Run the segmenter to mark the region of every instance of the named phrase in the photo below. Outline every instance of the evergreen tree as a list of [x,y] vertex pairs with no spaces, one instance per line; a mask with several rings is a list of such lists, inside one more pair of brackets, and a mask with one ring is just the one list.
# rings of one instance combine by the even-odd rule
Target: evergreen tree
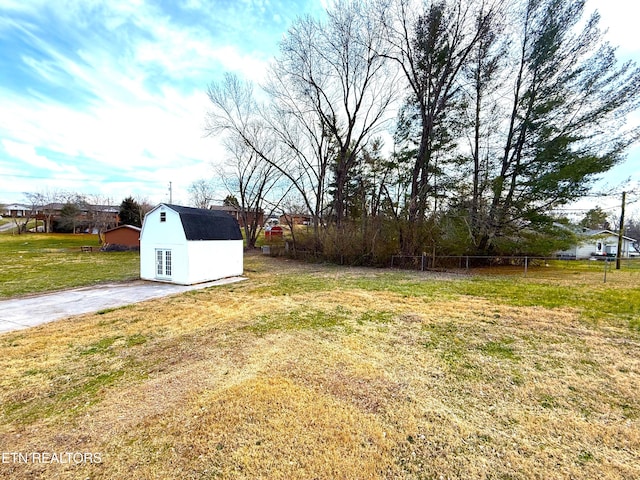
[[120,206],[119,212],[120,222],[121,225],[130,225],[140,227],[142,226],[142,221],[141,208],[137,201],[133,197],[129,196],[123,200]]
[[586,213],[584,218],[580,221],[579,225],[586,228],[595,229],[610,229],[611,227],[607,217],[608,217],[607,213],[603,211],[601,207],[597,206],[597,207],[591,209]]
[[587,193],[593,180],[619,162],[625,149],[638,138],[639,130],[625,130],[621,119],[631,110],[637,107],[639,98],[640,70],[629,63],[617,67],[613,48],[603,41],[598,26],[599,17],[595,13],[582,29],[578,28],[584,12],[585,0],[526,0],[520,13],[520,35],[512,60],[516,71],[511,88],[511,113],[503,121],[507,128],[494,132],[493,138],[502,145],[497,167],[491,174],[486,221],[473,232],[479,252],[498,252],[498,244],[531,231],[543,232],[550,229],[554,219],[548,212],[555,207],[568,203]]
[[75,203],[67,202],[69,203],[65,203],[61,209],[59,219],[57,223],[57,227],[58,231],[65,232],[74,233],[81,213],[79,206]]
[[235,195],[228,194],[223,201],[223,206],[231,207],[240,208],[240,205],[238,200]]

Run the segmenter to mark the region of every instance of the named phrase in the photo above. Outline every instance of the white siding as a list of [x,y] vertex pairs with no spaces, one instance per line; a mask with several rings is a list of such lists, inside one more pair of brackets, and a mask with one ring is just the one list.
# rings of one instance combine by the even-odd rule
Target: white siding
[[[188,284],[189,273],[188,268],[188,258],[187,243],[180,218],[178,213],[166,207],[160,207],[151,211],[145,216],[140,239],[140,275],[142,279],[149,280],[169,281],[173,283]],[[156,249],[171,250],[172,270],[171,278],[158,277],[156,270]],[[160,212],[166,212],[166,222],[160,222]]]
[[576,259],[583,259],[590,258],[590,256],[596,253],[596,242],[591,240],[586,243],[579,245],[576,250]]
[[189,284],[199,283],[212,280],[234,276],[242,275],[243,271],[243,240],[218,240],[216,241],[188,241],[189,270]]

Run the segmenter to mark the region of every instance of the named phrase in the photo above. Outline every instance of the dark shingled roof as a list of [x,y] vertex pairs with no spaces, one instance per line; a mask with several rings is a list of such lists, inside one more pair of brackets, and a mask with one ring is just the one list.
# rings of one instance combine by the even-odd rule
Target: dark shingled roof
[[224,212],[206,209],[193,208],[169,204],[164,204],[169,208],[179,213],[180,217],[187,240],[241,240],[243,239],[237,220],[230,215]]

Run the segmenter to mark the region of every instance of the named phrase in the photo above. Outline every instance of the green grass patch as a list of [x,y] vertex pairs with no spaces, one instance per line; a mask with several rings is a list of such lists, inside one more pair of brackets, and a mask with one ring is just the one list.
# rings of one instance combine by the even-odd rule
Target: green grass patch
[[101,389],[109,387],[116,383],[125,373],[125,370],[120,369],[114,371],[102,373],[94,377],[88,378],[87,380],[76,385],[66,391],[59,396],[59,400],[63,402],[75,399],[82,397],[85,405],[91,404]]
[[434,323],[423,326],[423,331],[427,334],[428,340],[423,345],[429,350],[433,351],[437,357],[441,360],[448,371],[457,377],[470,379],[479,377],[480,373],[478,366],[471,361],[468,356],[469,348],[468,343],[458,330],[458,326],[452,322]]
[[571,284],[565,285],[552,281],[540,283],[534,280],[512,278],[508,279],[502,279],[478,277],[470,281],[459,282],[458,287],[461,294],[476,296],[515,306],[538,306],[548,308],[571,308],[579,311],[584,318],[594,320],[607,317],[627,321],[630,328],[640,329],[640,288],[632,286],[625,288],[618,286]]
[[91,345],[82,351],[79,355],[92,355],[106,352],[111,348],[115,341],[121,338],[121,336],[115,336],[113,337],[106,337]]
[[580,283],[564,283],[560,280],[547,279],[543,282],[536,279],[509,277],[481,276],[451,280],[416,279],[416,274],[407,273],[401,276],[392,273],[373,278],[367,278],[354,281],[343,279],[340,284],[344,288],[355,286],[368,291],[384,291],[396,293],[404,297],[417,297],[429,302],[458,299],[462,296],[470,296],[487,299],[496,303],[522,307],[538,306],[551,309],[560,308],[569,308],[577,311],[587,320],[605,319],[625,322],[631,329],[640,330],[640,289],[634,281],[624,286],[617,285]]
[[558,405],[557,401],[552,395],[548,394],[542,394],[539,398],[539,402],[542,407],[548,409],[554,409],[558,407]]
[[301,309],[288,312],[279,311],[265,315],[260,316],[255,323],[245,328],[254,333],[261,335],[276,331],[298,330],[311,329],[326,329],[344,325],[351,316],[350,311],[338,305],[334,310],[328,311],[315,309],[303,310]]
[[513,343],[513,339],[503,339],[498,341],[491,341],[481,346],[480,349],[482,352],[492,357],[500,359],[515,360],[519,359],[518,355],[514,351],[511,345]]
[[[268,282],[250,288],[257,294],[270,294],[276,296],[299,295],[316,292],[325,292],[340,289],[360,289],[365,291],[393,293],[405,298],[419,298],[428,303],[436,303],[468,296],[486,299],[494,303],[519,307],[535,306],[550,309],[571,309],[579,313],[583,319],[593,323],[602,320],[618,325],[625,325],[633,330],[640,331],[640,288],[637,281],[638,270],[624,271],[628,280],[604,284],[599,276],[591,278],[571,275],[587,268],[580,263],[562,263],[560,269],[553,266],[544,267],[545,278],[531,275],[527,277],[490,275],[436,277],[418,272],[405,271],[401,272],[376,269],[353,269],[323,265],[314,271],[314,267],[301,263],[297,269],[296,262],[268,259],[273,272]],[[247,258],[246,270],[262,273],[264,266],[260,262],[261,258]],[[280,261],[284,268],[280,271],[277,266]],[[579,270],[570,270],[573,265]]]
[[619,404],[619,407],[622,411],[622,413],[625,418],[634,420],[638,418],[640,413],[640,408],[636,406],[628,404],[629,403],[621,403],[623,404]]
[[[0,234],[0,250],[2,254],[3,267],[0,271],[0,298],[76,287],[112,281],[123,281],[139,278],[139,252],[98,252],[98,235],[52,234],[24,234],[20,235]],[[80,247],[84,245],[90,245],[95,247],[92,253],[81,252]]]
[[578,455],[578,463],[580,464],[584,464],[595,459],[592,453],[588,451],[584,450],[582,450]]
[[255,323],[245,328],[250,331],[261,335],[276,331],[300,330],[309,329],[327,329],[340,326],[344,327],[348,326],[349,321],[355,320],[357,324],[361,325],[365,323],[377,323],[384,324],[388,323],[394,318],[395,314],[388,311],[369,310],[358,315],[341,306],[328,311],[316,309],[305,310],[301,309],[287,312],[277,311],[258,317]]
[[145,344],[147,341],[147,337],[141,334],[135,334],[126,338],[126,347],[129,348],[134,346],[141,345]]
[[534,278],[484,276],[464,277],[449,279],[422,278],[419,274],[411,272],[381,272],[373,270],[376,274],[362,278],[350,278],[348,274],[336,280],[303,275],[297,279],[289,278],[284,282],[278,282],[279,288],[290,284],[289,293],[309,291],[325,291],[337,288],[357,288],[369,291],[381,291],[394,293],[404,297],[416,297],[428,302],[439,302],[445,300],[455,300],[463,296],[472,296],[486,299],[497,303],[521,307],[536,306],[553,309],[558,308],[568,308],[576,310],[587,320],[607,319],[625,323],[634,330],[640,330],[640,289],[632,276],[628,285],[576,282],[567,283],[562,278],[541,280]]
[[390,322],[395,316],[394,312],[383,311],[379,311],[371,310],[362,313],[357,320],[357,324],[370,323],[380,323],[385,324]]
[[28,424],[40,419],[55,416],[73,416],[81,413],[91,406],[99,402],[101,397],[100,393],[105,389],[114,387],[126,375],[130,376],[132,370],[128,368],[123,368],[92,375],[83,375],[77,380],[71,379],[63,383],[59,381],[55,382],[49,394],[33,398],[26,401],[20,401],[6,402],[2,408],[3,415],[10,421],[19,421]]

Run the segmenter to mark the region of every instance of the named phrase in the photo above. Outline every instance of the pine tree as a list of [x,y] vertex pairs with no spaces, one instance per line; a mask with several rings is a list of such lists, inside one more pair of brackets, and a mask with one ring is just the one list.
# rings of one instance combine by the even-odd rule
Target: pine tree
[[137,201],[133,197],[129,196],[123,200],[120,206],[119,212],[120,222],[121,225],[130,225],[140,227],[142,226],[141,213],[141,208]]

